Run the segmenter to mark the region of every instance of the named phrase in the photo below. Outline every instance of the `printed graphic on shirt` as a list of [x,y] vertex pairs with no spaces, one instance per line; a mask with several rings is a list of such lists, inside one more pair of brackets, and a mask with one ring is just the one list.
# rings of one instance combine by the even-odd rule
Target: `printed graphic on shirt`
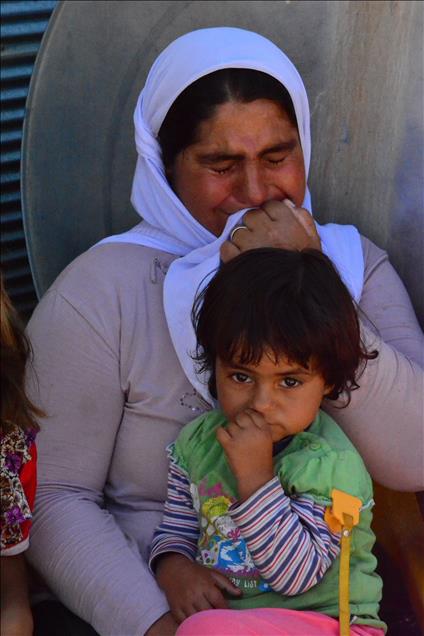
[[[201,564],[221,571],[236,585],[246,593],[254,593],[267,591],[271,588],[261,577],[255,565],[239,529],[235,524],[228,513],[229,508],[233,502],[229,496],[221,494],[207,498],[203,497],[201,502],[197,486],[192,483],[190,489],[194,507],[198,514],[200,531],[197,561]],[[214,484],[214,493],[223,493],[222,484]]]

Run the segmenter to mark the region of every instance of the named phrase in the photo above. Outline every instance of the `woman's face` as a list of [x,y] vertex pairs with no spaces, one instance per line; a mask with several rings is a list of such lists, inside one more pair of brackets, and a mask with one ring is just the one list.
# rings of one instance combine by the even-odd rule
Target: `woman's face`
[[249,103],[229,102],[217,107],[213,116],[200,124],[196,142],[178,154],[169,176],[173,189],[195,219],[217,236],[221,234],[230,215],[243,208],[256,208],[270,200],[291,199],[296,206],[301,206],[305,194],[306,182],[303,155],[297,130],[290,121],[284,110],[276,103],[266,99],[259,99]]

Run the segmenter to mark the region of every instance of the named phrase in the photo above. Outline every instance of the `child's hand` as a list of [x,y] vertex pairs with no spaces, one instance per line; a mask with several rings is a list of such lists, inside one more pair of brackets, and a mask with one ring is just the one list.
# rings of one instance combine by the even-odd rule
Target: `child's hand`
[[191,561],[183,555],[170,553],[161,557],[156,569],[156,577],[159,584],[165,593],[173,616],[178,623],[190,616],[200,611],[210,609],[227,609],[227,602],[224,596],[223,591],[236,596],[241,596],[241,591],[224,575],[216,571]]
[[262,415],[252,409],[246,409],[235,417],[225,428],[221,427],[217,429],[217,438],[224,450],[231,468],[237,480],[239,497],[241,501],[246,499],[274,477],[272,453],[273,444],[270,426],[265,420]]

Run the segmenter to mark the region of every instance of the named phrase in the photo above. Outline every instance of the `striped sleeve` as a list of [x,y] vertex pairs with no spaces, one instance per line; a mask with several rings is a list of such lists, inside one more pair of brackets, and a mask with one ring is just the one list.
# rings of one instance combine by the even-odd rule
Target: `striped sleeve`
[[164,506],[164,515],[161,523],[156,530],[153,537],[149,562],[150,569],[154,572],[154,561],[158,556],[167,552],[174,552],[182,554],[191,560],[195,560],[199,532],[197,515],[194,509],[190,489],[190,483],[185,473],[171,459],[168,475],[168,484],[167,499]]
[[229,512],[246,542],[255,564],[262,576],[270,585],[274,591],[290,596],[305,592],[318,583],[339,553],[340,534],[331,532],[324,520],[325,506],[318,504],[308,497],[300,496],[291,498],[286,495],[278,478],[276,476],[241,504],[235,504],[230,508]]

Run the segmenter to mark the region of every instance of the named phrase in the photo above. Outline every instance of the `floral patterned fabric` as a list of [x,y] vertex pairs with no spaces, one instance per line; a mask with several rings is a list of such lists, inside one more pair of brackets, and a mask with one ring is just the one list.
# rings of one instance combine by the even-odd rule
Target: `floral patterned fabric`
[[0,479],[1,495],[1,513],[0,517],[1,533],[1,556],[18,554],[28,547],[28,539],[32,516],[31,512],[34,504],[36,484],[36,456],[35,435],[33,431],[23,431],[16,426],[9,432],[5,434],[1,433]]

